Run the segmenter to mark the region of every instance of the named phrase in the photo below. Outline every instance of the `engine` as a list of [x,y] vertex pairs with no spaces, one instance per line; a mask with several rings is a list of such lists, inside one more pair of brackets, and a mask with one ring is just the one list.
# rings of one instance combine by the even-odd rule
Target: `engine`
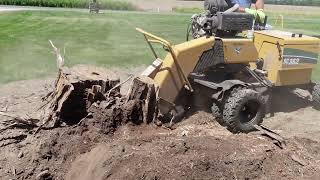
[[191,18],[191,23],[190,30],[193,38],[198,38],[204,36],[211,36],[213,35],[221,37],[231,37],[235,36],[239,32],[243,32],[241,31],[252,29],[253,25],[253,19],[254,19],[253,15],[245,13],[234,12],[239,8],[238,4],[233,5],[232,7],[228,4],[221,1],[215,0],[214,3],[208,3],[208,1],[205,1],[205,12],[198,14],[194,14]]

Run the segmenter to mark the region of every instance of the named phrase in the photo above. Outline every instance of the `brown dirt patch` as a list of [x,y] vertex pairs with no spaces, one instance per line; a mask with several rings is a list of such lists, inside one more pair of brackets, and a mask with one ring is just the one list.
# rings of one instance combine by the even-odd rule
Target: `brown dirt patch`
[[[308,106],[304,107],[300,106],[277,112],[275,116],[265,120],[266,124],[284,135],[287,141],[287,149],[281,149],[273,144],[269,139],[253,133],[249,134],[232,134],[213,120],[210,113],[198,112],[177,124],[174,130],[170,130],[152,125],[142,125],[138,126],[130,123],[123,125],[109,133],[104,132],[100,126],[92,119],[78,125],[42,130],[37,134],[33,135],[34,129],[12,129],[0,132],[0,179],[35,179],[38,174],[47,170],[48,174],[43,179],[161,179],[286,179],[319,179],[320,169],[320,144],[316,139],[319,135],[320,123],[317,119],[319,112]],[[15,114],[32,117],[38,114],[37,109],[42,104],[41,99],[50,89],[53,79],[15,82],[0,87],[0,109]],[[7,118],[0,117],[1,122]],[[123,74],[119,76],[128,77]]]
[[[320,159],[316,149],[320,146],[317,142],[306,139],[295,138],[289,140],[288,149],[280,149],[267,139],[253,134],[249,135],[242,134],[236,135],[226,133],[224,134],[219,133],[215,134],[214,129],[209,129],[212,131],[210,135],[199,135],[200,130],[195,131],[178,129],[171,131],[158,128],[148,127],[144,127],[124,126],[114,136],[114,141],[107,144],[100,144],[89,152],[80,156],[73,162],[70,171],[66,174],[66,179],[86,179],[90,178],[97,179],[169,179],[173,178],[180,179],[268,179],[296,179],[296,178],[314,179],[318,178],[319,166],[315,159]],[[205,121],[207,125],[196,125],[200,117],[209,116],[206,112],[199,112],[188,119],[179,127],[182,128],[193,126],[200,126],[199,129],[213,128],[215,126],[219,129],[219,125],[210,121]],[[293,160],[291,156],[297,157],[305,165],[302,165]]]

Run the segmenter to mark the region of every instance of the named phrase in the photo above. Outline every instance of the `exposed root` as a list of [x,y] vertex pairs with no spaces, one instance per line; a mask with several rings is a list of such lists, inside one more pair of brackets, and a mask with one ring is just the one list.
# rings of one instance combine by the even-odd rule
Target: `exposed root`
[[30,118],[31,119],[26,119],[22,117],[20,117],[16,115],[11,114],[3,112],[0,112],[0,116],[3,116],[11,118],[9,120],[5,120],[1,122],[5,127],[0,129],[0,133],[9,129],[17,128],[26,129],[32,129],[36,127],[37,127],[37,122],[39,122],[39,120],[38,119],[34,119]]
[[25,139],[28,136],[24,134],[19,134],[17,135],[11,135],[5,136],[0,138],[0,147],[2,147],[12,144],[18,143]]

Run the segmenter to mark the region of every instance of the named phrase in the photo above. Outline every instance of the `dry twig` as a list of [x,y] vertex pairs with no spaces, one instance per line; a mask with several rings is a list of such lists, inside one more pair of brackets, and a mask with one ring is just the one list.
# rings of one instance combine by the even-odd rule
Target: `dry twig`
[[53,49],[55,54],[56,54],[57,68],[60,69],[64,66],[64,59],[61,54],[60,51],[60,49],[59,49],[55,46],[51,40],[49,40],[50,43]]
[[109,98],[111,92],[117,88],[124,84],[132,78],[135,76],[131,75],[126,79],[126,80],[118,84],[108,91],[106,98]]

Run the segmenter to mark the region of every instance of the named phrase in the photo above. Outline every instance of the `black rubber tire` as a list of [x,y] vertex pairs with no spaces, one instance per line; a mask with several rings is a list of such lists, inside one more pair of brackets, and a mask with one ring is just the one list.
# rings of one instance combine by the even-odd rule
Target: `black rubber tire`
[[215,116],[215,121],[217,122],[222,126],[227,126],[227,125],[223,119],[223,117],[222,108],[220,107],[214,102],[211,107],[211,111],[214,118]]
[[266,102],[261,95],[257,92],[251,89],[241,89],[237,88],[232,91],[230,95],[226,100],[224,107],[223,114],[223,119],[227,125],[229,130],[235,133],[242,132],[247,133],[256,130],[254,126],[261,124],[265,115]]
[[218,103],[213,102],[212,107],[211,105],[211,110],[212,114],[216,119],[217,120],[222,118],[222,113],[221,108],[216,104]]
[[320,110],[320,85],[319,83],[315,83],[315,84],[312,90],[312,96],[313,104],[314,108]]

